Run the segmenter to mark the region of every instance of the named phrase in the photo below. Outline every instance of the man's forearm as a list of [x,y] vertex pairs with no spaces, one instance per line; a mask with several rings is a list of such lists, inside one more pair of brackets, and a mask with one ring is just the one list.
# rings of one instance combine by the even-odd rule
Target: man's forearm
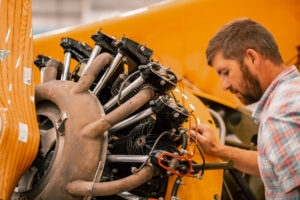
[[234,168],[246,173],[257,176],[260,176],[258,165],[258,155],[257,151],[253,151],[241,149],[224,145],[223,145],[218,148],[214,154],[215,155],[223,159],[224,160],[232,160]]

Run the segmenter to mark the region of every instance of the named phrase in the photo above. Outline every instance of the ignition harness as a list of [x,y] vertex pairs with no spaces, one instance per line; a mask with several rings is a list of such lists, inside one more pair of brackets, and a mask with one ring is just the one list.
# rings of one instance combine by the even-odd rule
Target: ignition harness
[[[193,117],[196,123],[196,130],[198,130],[198,127],[196,118],[194,114],[193,115],[193,111],[190,111],[189,114],[189,128],[188,132],[187,145],[187,150],[189,153],[191,143],[190,139],[191,137],[191,133],[190,135],[191,129],[191,117]],[[187,154],[187,155],[189,159],[193,158],[194,155],[196,150],[196,146],[197,145],[195,145],[192,153]],[[197,138],[196,136],[196,140],[195,142],[194,140],[195,144],[197,144]]]
[[78,63],[75,67],[71,73],[70,78],[69,76],[69,80],[72,80],[74,72],[76,72],[83,62],[88,61],[88,59],[82,59],[82,61],[81,59],[79,63],[78,61]]

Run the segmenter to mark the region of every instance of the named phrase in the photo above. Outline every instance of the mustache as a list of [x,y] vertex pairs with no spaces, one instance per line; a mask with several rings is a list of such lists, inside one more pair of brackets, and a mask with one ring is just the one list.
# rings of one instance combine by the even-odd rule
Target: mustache
[[239,91],[233,88],[231,88],[229,89],[231,93],[235,94],[239,92]]

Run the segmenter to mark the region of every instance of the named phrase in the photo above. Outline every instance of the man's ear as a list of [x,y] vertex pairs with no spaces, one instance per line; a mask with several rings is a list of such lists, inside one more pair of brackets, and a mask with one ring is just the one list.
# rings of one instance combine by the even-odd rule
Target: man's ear
[[245,55],[245,60],[248,65],[254,65],[255,67],[259,67],[260,63],[260,57],[258,52],[252,49],[247,49]]

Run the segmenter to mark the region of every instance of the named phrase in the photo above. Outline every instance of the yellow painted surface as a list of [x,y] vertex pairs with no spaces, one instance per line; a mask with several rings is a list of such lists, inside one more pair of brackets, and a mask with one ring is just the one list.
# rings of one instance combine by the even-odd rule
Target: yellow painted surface
[[[64,57],[62,48],[58,46],[62,37],[70,37],[87,43],[93,47],[94,43],[90,36],[95,33],[101,28],[104,33],[120,39],[123,34],[127,37],[146,45],[154,51],[154,59],[158,60],[162,65],[169,67],[180,77],[185,78],[199,89],[196,94],[233,108],[241,105],[239,101],[231,94],[222,90],[220,80],[214,70],[206,65],[205,50],[209,40],[220,27],[234,18],[247,17],[257,21],[264,25],[275,37],[284,60],[287,61],[297,54],[296,46],[300,44],[300,9],[299,0],[243,0],[171,0],[166,2],[122,14],[117,17],[88,24],[67,28],[41,35],[35,38],[34,43],[34,57],[38,54],[42,54],[50,56],[63,62]],[[178,196],[183,200],[192,199],[213,199],[214,194],[221,194],[222,182],[222,171],[206,171],[202,180],[190,179],[183,179],[186,185],[179,188]],[[186,90],[187,95],[196,109],[196,114],[202,123],[206,123],[211,118],[208,113],[204,111],[205,107],[195,96],[191,95],[190,91]],[[166,199],[170,199],[171,188],[175,177],[171,177]],[[220,161],[218,159],[205,154],[206,162],[212,162]],[[36,76],[36,83],[40,82],[38,70],[39,69],[35,68]],[[201,159],[196,154],[195,160],[201,164]],[[76,64],[73,60],[72,67]]]
[[[0,114],[1,120],[0,131],[0,199],[8,200],[22,174],[25,172],[32,163],[36,155],[39,143],[39,134],[36,116],[34,98],[34,76],[32,75],[30,84],[30,72],[33,71],[33,47],[31,23],[31,0],[25,0],[21,1],[3,0],[0,3],[0,25],[1,29],[0,34],[0,50],[9,50],[10,54],[2,61],[0,59]],[[25,72],[29,71],[28,78],[24,77],[24,70]]]
[[[224,24],[235,18],[242,17],[247,17],[257,21],[264,25],[275,37],[284,60],[288,61],[297,54],[296,46],[300,44],[300,4],[299,0],[232,0],[169,0],[169,1],[122,14],[118,17],[89,24],[67,28],[37,37],[34,42],[34,54],[41,53],[52,56],[57,59],[63,60],[63,52],[62,48],[58,47],[61,37],[67,35],[73,38],[86,42],[94,47],[94,42],[89,36],[95,33],[101,27],[104,33],[115,36],[118,40],[124,34],[128,37],[142,43],[146,43],[148,47],[154,50],[155,56],[163,65],[170,66],[176,73],[185,78],[195,85],[203,92],[216,97],[218,102],[234,107],[240,104],[238,100],[231,94],[222,90],[220,81],[213,69],[206,65],[205,50],[209,40],[220,27]],[[35,81],[39,82],[38,77]]]

